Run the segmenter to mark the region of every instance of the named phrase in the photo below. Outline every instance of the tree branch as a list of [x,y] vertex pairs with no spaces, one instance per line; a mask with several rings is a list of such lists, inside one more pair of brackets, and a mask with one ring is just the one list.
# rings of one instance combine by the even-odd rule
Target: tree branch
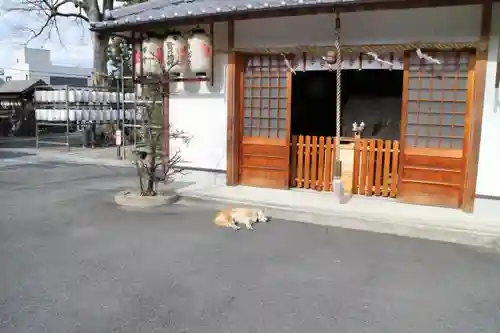
[[[31,36],[26,43],[27,44],[33,40],[47,33],[47,39],[51,38],[54,31],[61,42],[61,39],[58,22],[58,18],[73,19],[78,25],[83,25],[83,22],[90,22],[88,12],[92,9],[92,5],[97,4],[97,1],[93,0],[17,0],[17,5],[7,8],[7,12],[15,12],[24,13],[39,18],[42,22],[39,28],[27,27],[28,26],[19,27],[21,30],[28,31]],[[63,7],[72,4],[79,10],[75,12],[67,11]]]

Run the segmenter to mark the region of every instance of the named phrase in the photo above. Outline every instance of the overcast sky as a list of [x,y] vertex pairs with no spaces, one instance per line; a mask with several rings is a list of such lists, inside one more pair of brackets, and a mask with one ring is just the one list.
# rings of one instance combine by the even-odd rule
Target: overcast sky
[[[29,44],[30,47],[38,48],[41,47],[51,50],[51,56],[53,64],[78,66],[92,68],[92,52],[90,36],[86,25],[82,27],[78,25],[73,21],[62,18],[58,18],[58,22],[61,34],[62,44],[55,34],[52,38],[47,40],[47,35],[41,36]],[[30,37],[29,33],[23,32],[18,27],[25,26],[35,29],[41,26],[43,22],[26,13],[14,12],[7,12],[0,10],[0,68],[9,68],[15,60],[12,52],[17,48],[21,48],[23,43],[25,43]],[[9,0],[0,0],[2,4]],[[10,0],[14,2],[17,0]]]

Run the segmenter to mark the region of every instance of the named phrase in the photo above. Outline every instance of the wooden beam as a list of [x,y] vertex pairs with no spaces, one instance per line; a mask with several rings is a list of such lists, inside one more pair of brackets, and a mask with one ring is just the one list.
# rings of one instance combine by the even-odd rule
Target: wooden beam
[[[484,101],[486,72],[488,52],[487,48],[484,50],[477,50],[474,68],[474,88],[469,119],[469,135],[466,139],[466,143],[464,148],[466,161],[465,166],[465,176],[463,197],[462,204],[462,209],[466,212],[472,213],[474,206],[477,178],[479,153]],[[481,33],[481,40],[488,41],[490,35],[492,11],[492,0],[487,0],[482,6]]]
[[[234,185],[238,184],[239,164],[238,153],[239,149],[239,130],[237,94],[238,85],[237,84],[237,54],[233,52],[228,54],[228,58],[226,78],[227,96],[227,170],[226,174],[227,178],[227,185]],[[234,48],[234,21],[228,21],[228,33],[227,37],[228,41],[228,47]]]

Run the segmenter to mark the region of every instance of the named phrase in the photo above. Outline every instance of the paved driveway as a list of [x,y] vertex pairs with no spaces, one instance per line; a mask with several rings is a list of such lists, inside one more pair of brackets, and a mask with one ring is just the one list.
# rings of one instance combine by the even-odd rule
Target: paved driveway
[[291,332],[302,333],[353,332],[395,333],[412,332],[486,332],[497,333],[500,326],[500,256],[461,246],[323,227],[279,220],[256,226],[255,232],[218,229],[211,225],[212,211],[201,208],[177,206],[144,213],[119,210],[112,202],[112,193],[134,181],[130,174],[133,170],[49,163],[41,164],[19,164],[0,167],[0,333],[55,332],[193,332],[200,333]]

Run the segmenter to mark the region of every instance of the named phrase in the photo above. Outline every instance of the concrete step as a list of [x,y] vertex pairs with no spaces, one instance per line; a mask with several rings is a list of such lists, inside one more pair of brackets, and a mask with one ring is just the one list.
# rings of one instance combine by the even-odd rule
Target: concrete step
[[227,207],[241,206],[267,208],[271,217],[320,225],[403,236],[483,247],[500,252],[500,225],[488,223],[461,223],[440,221],[430,221],[417,217],[397,218],[393,216],[367,212],[361,213],[354,213],[347,211],[337,211],[330,209],[321,209],[304,206],[295,206],[272,203],[268,201],[236,198],[237,199],[222,196],[201,194],[195,191],[181,190],[181,204],[222,208]]

